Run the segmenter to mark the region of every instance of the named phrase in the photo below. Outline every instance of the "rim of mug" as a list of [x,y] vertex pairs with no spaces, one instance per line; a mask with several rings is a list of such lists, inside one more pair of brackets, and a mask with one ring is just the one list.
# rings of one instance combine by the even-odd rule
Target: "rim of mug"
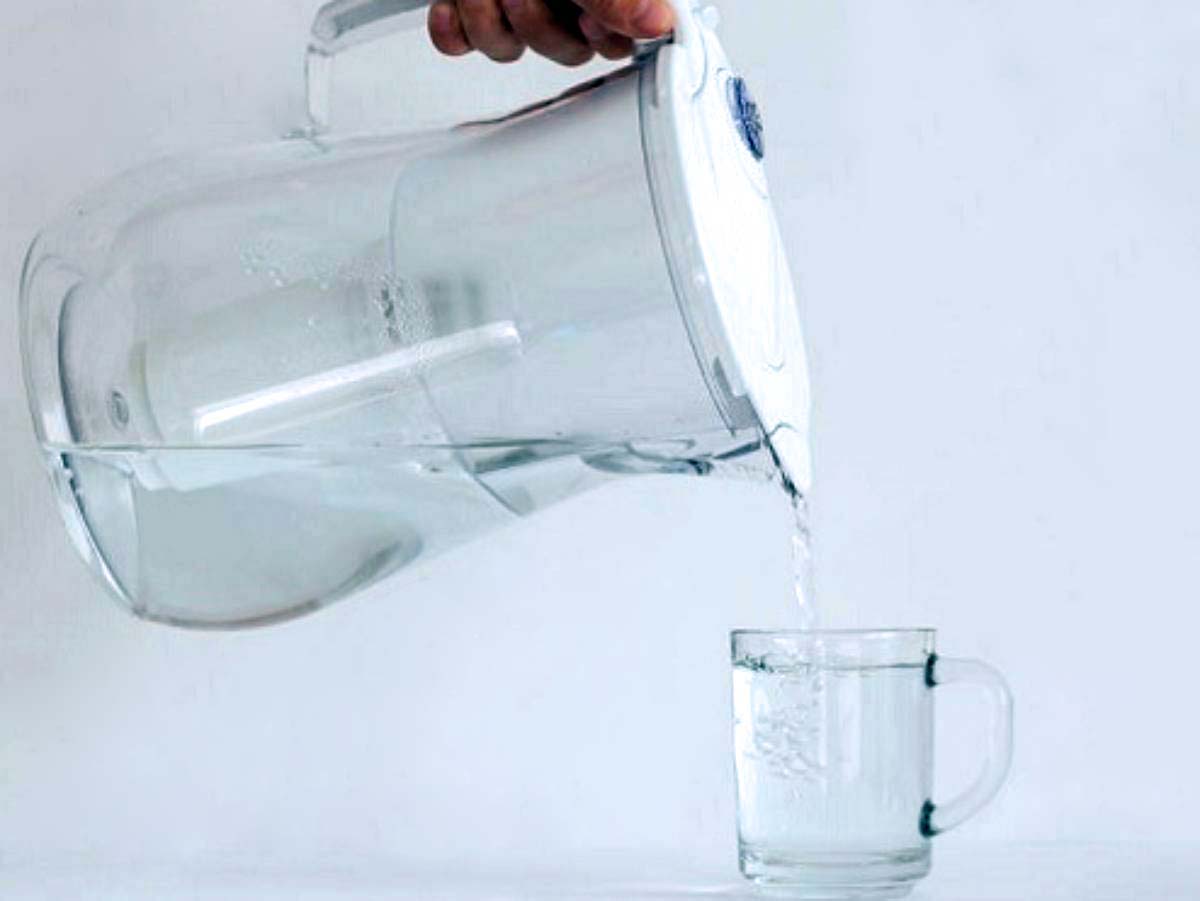
[[861,639],[878,638],[924,636],[935,636],[937,631],[936,627],[911,627],[909,628],[853,628],[819,629],[735,629],[730,632],[731,638],[744,637],[834,637],[857,638]]
[[730,647],[735,667],[740,661],[760,659],[763,663],[777,658],[776,665],[807,660],[820,661],[824,664],[838,664],[853,669],[864,667],[926,665],[935,653],[937,633],[935,628],[892,628],[888,629],[835,629],[735,630],[730,635]]

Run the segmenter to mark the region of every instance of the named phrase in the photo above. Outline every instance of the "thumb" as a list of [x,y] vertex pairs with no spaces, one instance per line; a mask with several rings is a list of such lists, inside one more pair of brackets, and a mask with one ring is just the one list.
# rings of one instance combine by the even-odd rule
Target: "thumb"
[[667,0],[575,0],[576,4],[609,29],[619,34],[634,38],[646,39],[659,37],[671,30],[675,19],[673,11]]

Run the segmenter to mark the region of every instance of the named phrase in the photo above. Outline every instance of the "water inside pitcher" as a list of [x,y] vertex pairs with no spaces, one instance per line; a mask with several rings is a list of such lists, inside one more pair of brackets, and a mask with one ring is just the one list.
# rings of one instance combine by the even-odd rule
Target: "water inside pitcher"
[[[789,422],[766,421],[762,392],[749,391],[736,337],[712,352],[714,321],[681,301],[680,264],[664,235],[670,192],[654,184],[648,121],[668,78],[690,79],[692,57],[681,57],[676,76],[660,57],[666,45],[648,50],[625,70],[505,119],[429,134],[337,140],[310,133],[281,143],[172,162],[125,177],[40,235],[29,255],[22,288],[26,376],[37,428],[70,530],[80,550],[118,598],[140,617],[189,626],[242,626],[298,615],[363,589],[394,572],[614,478],[633,474],[733,472],[802,488],[804,460],[794,457],[808,411],[800,403]],[[398,4],[338,1],[320,15],[315,33],[334,46],[371,17],[328,31],[346,11],[393,13]],[[795,341],[770,317],[749,340],[772,345]],[[732,119],[727,138],[745,143]]]

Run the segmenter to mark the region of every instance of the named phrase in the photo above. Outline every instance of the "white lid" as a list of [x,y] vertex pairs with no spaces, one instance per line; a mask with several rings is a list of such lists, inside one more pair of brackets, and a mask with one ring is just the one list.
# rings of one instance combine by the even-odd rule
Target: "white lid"
[[643,117],[647,160],[663,238],[684,317],[713,395],[731,429],[761,424],[785,474],[802,493],[812,484],[809,437],[810,399],[807,363],[796,295],[763,170],[764,141],[761,120],[745,82],[733,70],[714,32],[715,11],[694,12],[684,0],[675,4],[681,23],[673,43],[662,47],[643,78]]

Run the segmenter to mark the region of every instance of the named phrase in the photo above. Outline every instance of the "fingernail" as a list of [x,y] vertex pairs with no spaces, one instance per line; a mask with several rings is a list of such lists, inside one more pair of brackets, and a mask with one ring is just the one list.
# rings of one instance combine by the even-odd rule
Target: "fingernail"
[[634,26],[644,33],[655,36],[659,36],[669,31],[674,23],[674,16],[672,10],[663,3],[654,0],[640,13],[634,19]]
[[589,41],[594,43],[602,41],[609,35],[609,31],[594,18],[590,15],[586,13],[580,16],[579,21],[580,30]]

